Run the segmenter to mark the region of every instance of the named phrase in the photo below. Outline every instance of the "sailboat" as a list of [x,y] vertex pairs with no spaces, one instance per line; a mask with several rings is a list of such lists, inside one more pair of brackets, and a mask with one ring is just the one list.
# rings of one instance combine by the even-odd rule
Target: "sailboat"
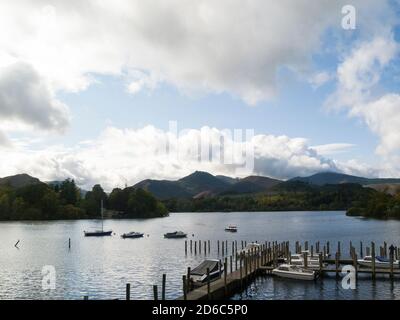
[[89,236],[97,237],[106,236],[111,236],[112,232],[112,230],[110,231],[104,231],[104,227],[103,210],[103,200],[101,200],[101,216],[102,226],[101,230],[88,231],[84,231],[84,235],[88,237]]

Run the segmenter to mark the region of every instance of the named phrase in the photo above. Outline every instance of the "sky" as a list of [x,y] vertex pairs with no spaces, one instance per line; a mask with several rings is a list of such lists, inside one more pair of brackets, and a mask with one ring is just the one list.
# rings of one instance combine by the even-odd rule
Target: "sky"
[[[26,172],[45,181],[74,178],[80,186],[88,189],[98,182],[107,190],[135,183],[144,179],[176,179],[198,170],[231,176],[262,175],[282,179],[329,171],[373,177],[400,177],[400,107],[399,78],[400,6],[398,0],[370,0],[336,1],[286,0],[276,1],[254,0],[198,0],[194,1],[160,0],[71,1],[22,0],[0,2],[0,177]],[[203,147],[204,141],[218,147],[222,136],[226,145],[224,151],[231,156],[212,160]],[[354,13],[345,8],[351,4]]]

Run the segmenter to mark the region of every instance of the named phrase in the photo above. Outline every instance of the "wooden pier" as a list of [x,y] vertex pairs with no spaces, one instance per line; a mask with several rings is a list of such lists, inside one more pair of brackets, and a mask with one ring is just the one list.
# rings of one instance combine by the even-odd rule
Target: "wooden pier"
[[[220,279],[196,288],[190,281],[190,268],[182,282],[183,294],[178,300],[210,300],[226,299],[243,290],[259,275],[271,275],[273,269],[285,260],[288,261],[292,255],[290,242],[265,242],[246,252],[242,251],[248,245],[246,241],[241,241],[241,251],[238,247],[237,241],[231,241],[231,250],[229,250],[227,240],[217,242],[217,254],[224,266],[224,273]],[[372,261],[375,261],[375,243],[371,242],[370,247],[366,247],[360,241],[358,253],[351,241],[349,247],[348,256],[343,257],[343,244],[338,241],[335,255],[331,254],[332,245],[328,241],[322,246],[319,241],[312,245],[307,241],[302,244],[297,240],[293,247],[294,253],[301,253],[303,249],[308,251],[311,255],[318,258],[319,266],[312,266],[321,279],[328,274],[339,276],[342,271],[342,266],[347,265],[353,266],[356,274],[368,274],[374,281],[377,274],[386,275],[393,281],[400,273],[400,266],[394,263],[400,256],[400,249],[392,245],[389,247],[386,242],[379,248],[379,256],[388,257],[390,262],[390,268],[377,268],[373,262],[371,268],[359,266],[357,262],[358,257],[363,257],[364,252],[372,257]],[[201,240],[197,246],[197,241],[190,240],[190,254],[199,255],[201,251],[197,252],[196,248],[201,246]],[[204,243],[204,258],[211,257],[211,248],[210,241]],[[188,254],[188,243],[185,241],[185,254]],[[307,254],[305,254],[305,264],[307,264]],[[193,251],[193,242],[195,250]]]

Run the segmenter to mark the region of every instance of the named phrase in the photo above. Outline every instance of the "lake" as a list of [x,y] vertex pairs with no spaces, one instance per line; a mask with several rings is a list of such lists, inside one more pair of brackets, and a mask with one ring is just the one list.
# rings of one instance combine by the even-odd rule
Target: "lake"
[[[292,246],[296,240],[310,242],[321,241],[321,246],[328,240],[331,244],[331,251],[335,250],[337,241],[341,241],[343,250],[348,251],[348,244],[351,240],[355,246],[362,240],[366,246],[370,241],[375,241],[378,246],[385,241],[399,246],[400,232],[400,221],[384,221],[345,216],[345,212],[282,212],[234,213],[173,213],[167,218],[144,220],[104,220],[105,229],[112,229],[116,234],[111,237],[97,238],[85,238],[82,232],[100,225],[99,221],[88,220],[32,222],[0,222],[0,299],[82,299],[86,294],[91,299],[125,299],[125,283],[131,283],[131,299],[151,299],[153,295],[152,285],[156,284],[161,287],[162,274],[167,273],[167,298],[171,299],[180,296],[182,277],[188,266],[194,267],[203,260],[204,256],[189,254],[185,255],[184,247],[185,239],[164,239],[163,234],[170,231],[181,230],[188,233],[188,240],[211,240],[211,257],[217,257],[216,240],[261,241],[291,241]],[[310,283],[296,282],[268,277],[261,277],[241,294],[234,295],[233,299],[368,299],[376,298],[385,299],[396,299],[400,297],[400,286],[385,279],[374,282],[360,278],[357,290],[345,290],[341,288],[340,281],[330,278]],[[56,273],[56,288],[52,290],[42,290],[42,266],[54,266]],[[145,237],[140,239],[121,239],[119,235],[129,231],[145,232]],[[224,227],[230,224],[238,225],[239,230],[236,234],[224,232]],[[71,238],[71,249],[68,248],[68,238]],[[13,246],[20,239],[19,248]]]

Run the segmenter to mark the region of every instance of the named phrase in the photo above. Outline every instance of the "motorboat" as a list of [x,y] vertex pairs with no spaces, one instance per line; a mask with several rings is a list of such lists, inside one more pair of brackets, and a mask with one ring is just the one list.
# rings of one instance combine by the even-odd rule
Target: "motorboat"
[[140,238],[144,236],[144,234],[139,232],[128,232],[130,233],[125,233],[120,236],[125,239],[126,238]]
[[231,232],[237,232],[238,230],[237,226],[231,225],[230,225],[224,229],[226,230],[224,231]]
[[272,270],[272,274],[277,276],[279,277],[298,280],[308,280],[308,281],[317,279],[316,278],[317,274],[314,270],[312,270],[298,266],[287,264],[283,264]]
[[187,236],[187,234],[181,231],[174,231],[176,232],[172,232],[164,234],[164,237],[167,238],[186,238]]
[[209,269],[209,276],[210,282],[216,280],[221,277],[224,271],[223,265],[220,260],[214,259],[206,259],[199,265],[190,272],[190,278],[194,286],[199,286],[203,285],[208,282],[207,269]]
[[[390,268],[390,260],[387,258],[380,256],[376,256],[375,259],[375,267],[378,268]],[[372,256],[366,256],[362,259],[358,259],[357,261],[360,266],[368,267],[372,267]],[[398,260],[393,260],[393,264],[394,268],[400,268],[400,261]]]
[[96,237],[111,236],[112,234],[112,230],[106,231],[104,231],[104,225],[103,210],[104,212],[103,205],[103,200],[101,200],[101,230],[88,231],[84,231],[85,238],[86,237]]
[[[291,254],[290,261],[288,259],[284,259],[286,263],[290,263],[291,265],[300,266],[304,266],[304,256],[300,254],[293,254],[292,256]],[[308,257],[307,255],[307,267],[311,269],[319,269],[320,266],[319,261],[319,257],[316,256],[312,257]],[[326,267],[327,265],[327,263],[322,263],[322,267]]]

